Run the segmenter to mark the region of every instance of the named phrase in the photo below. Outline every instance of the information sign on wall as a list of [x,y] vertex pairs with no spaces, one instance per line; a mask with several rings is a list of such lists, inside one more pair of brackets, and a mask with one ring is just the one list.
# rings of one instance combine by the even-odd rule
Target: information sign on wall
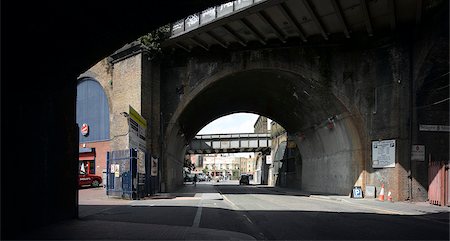
[[440,125],[419,125],[419,130],[422,131],[440,132],[450,132],[450,126]]
[[375,168],[380,168],[395,167],[395,159],[396,141],[394,140],[383,140],[381,141],[372,141],[372,167]]
[[140,150],[144,152],[146,152],[146,135],[147,123],[145,119],[133,108],[129,105],[129,116],[130,114],[129,123],[129,148],[135,148]]
[[423,145],[412,145],[411,156],[411,160],[418,161],[425,161],[425,146]]
[[266,155],[266,164],[272,164],[273,163],[272,160],[272,156],[268,155],[267,157]]

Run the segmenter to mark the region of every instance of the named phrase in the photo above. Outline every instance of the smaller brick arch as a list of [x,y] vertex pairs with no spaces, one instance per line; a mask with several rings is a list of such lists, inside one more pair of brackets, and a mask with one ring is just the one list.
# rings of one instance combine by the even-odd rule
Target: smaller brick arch
[[[304,159],[304,165],[312,171],[306,174],[311,181],[302,184],[307,190],[346,194],[355,183],[362,185],[364,162],[360,137],[352,115],[331,91],[320,83],[313,83],[301,74],[292,69],[270,68],[253,68],[239,71],[220,73],[204,81],[193,90],[184,96],[184,101],[180,104],[172,117],[166,132],[165,150],[166,166],[166,171],[171,174],[171,180],[167,180],[169,186],[176,185],[177,179],[181,174],[177,173],[177,162],[182,159],[187,142],[206,124],[220,116],[240,112],[250,112],[265,116],[278,122],[291,134],[304,134],[307,139],[297,138],[295,140]],[[334,117],[335,124],[333,130],[326,129],[325,121],[330,117]],[[326,178],[327,182],[321,182],[320,178]]]

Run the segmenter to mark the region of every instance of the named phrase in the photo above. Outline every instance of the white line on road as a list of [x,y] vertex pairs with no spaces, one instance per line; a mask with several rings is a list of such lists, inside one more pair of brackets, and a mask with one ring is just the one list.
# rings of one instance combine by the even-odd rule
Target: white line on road
[[248,223],[249,221],[252,225],[253,223],[247,215],[243,214],[243,215],[248,221]]
[[229,203],[233,208],[235,210],[240,210],[240,208],[236,205],[224,195],[222,194],[223,199]]
[[199,206],[196,213],[193,223],[192,227],[198,228],[201,220],[202,211],[202,207],[203,205],[201,201],[200,200]]

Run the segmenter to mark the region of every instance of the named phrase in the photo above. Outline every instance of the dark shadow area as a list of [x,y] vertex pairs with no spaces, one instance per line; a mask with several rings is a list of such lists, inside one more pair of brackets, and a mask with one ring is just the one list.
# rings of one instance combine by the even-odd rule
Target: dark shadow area
[[[338,212],[296,211],[236,211],[220,208],[203,207],[199,228],[208,228],[207,232],[198,231],[198,236],[189,237],[188,239],[215,239],[214,232],[208,233],[211,229],[231,231],[250,235],[258,239],[280,240],[284,239],[345,240],[371,239],[394,240],[449,240],[449,217],[447,212],[414,216],[388,215],[362,213]],[[74,221],[63,222],[21,235],[19,239],[107,239],[113,237],[117,239],[172,239],[177,232],[192,227],[198,208],[190,206],[179,207],[175,206],[80,206],[80,214],[86,210],[97,210],[90,215]],[[167,233],[160,233],[150,232],[156,227],[163,227]],[[245,221],[247,216],[252,222]]]

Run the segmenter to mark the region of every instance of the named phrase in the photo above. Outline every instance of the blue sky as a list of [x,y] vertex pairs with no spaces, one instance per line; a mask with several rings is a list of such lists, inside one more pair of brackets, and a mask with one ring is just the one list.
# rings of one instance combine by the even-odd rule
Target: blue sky
[[201,130],[200,130],[198,134],[216,134],[237,133],[253,133],[254,129],[254,125],[259,115],[248,113],[236,113],[219,118],[210,123]]

